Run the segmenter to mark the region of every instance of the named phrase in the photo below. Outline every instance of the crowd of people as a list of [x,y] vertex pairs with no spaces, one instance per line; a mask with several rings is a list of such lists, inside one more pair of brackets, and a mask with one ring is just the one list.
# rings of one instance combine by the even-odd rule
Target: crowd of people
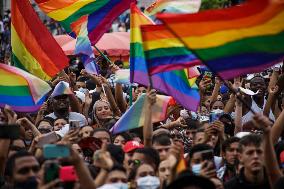
[[[0,188],[7,189],[92,189],[96,188],[103,189],[254,189],[281,189],[284,185],[284,95],[284,74],[283,63],[260,73],[250,74],[227,81],[224,81],[202,66],[199,70],[200,74],[196,82],[199,88],[200,104],[197,111],[190,111],[184,108],[180,103],[173,101],[167,106],[166,119],[157,123],[152,123],[155,113],[153,108],[157,99],[157,94],[163,93],[139,84],[134,85],[115,83],[113,78],[115,73],[124,65],[120,60],[111,65],[102,57],[96,57],[97,63],[100,68],[100,75],[92,75],[85,71],[82,62],[76,59],[70,61],[70,66],[59,73],[49,83],[52,89],[38,112],[30,113],[15,112],[8,106],[0,109]],[[143,127],[138,128],[115,134],[110,130],[119,121],[129,108],[142,94],[146,95],[144,120]],[[0,62],[8,62],[11,55],[10,36],[10,12],[6,11],[4,16],[0,18]],[[130,27],[129,13],[125,13],[113,23],[111,31],[129,31]],[[58,35],[66,33],[58,23],[46,19],[44,23],[53,35]],[[129,120],[128,129],[137,127],[134,122]],[[242,1],[232,1],[238,3]]]
[[11,53],[11,42],[10,44],[11,38],[11,15],[10,10],[6,10],[3,16],[0,13],[0,62],[9,62],[10,57]]
[[[199,87],[201,100],[199,109],[195,112],[186,110],[178,102],[170,103],[167,109],[167,119],[162,122],[152,124],[153,112],[152,108],[156,101],[156,95],[161,92],[140,85],[132,86],[132,95],[130,88],[118,83],[110,84],[108,78],[120,68],[116,65],[110,65],[105,61],[99,76],[89,74],[80,66],[72,65],[53,79],[50,83],[54,90],[50,92],[49,96],[38,112],[34,113],[15,113],[7,105],[0,113],[1,123],[10,126],[19,125],[20,132],[18,137],[0,137],[0,160],[1,188],[49,189],[54,188],[118,188],[149,188],[154,189],[158,188],[239,189],[256,189],[282,188],[283,179],[284,147],[283,138],[284,122],[283,79],[282,70],[278,66],[260,74],[254,74],[224,82],[207,71],[200,70],[201,74],[197,82]],[[116,134],[111,133],[110,130],[142,93],[146,93],[146,105],[145,122],[143,127]],[[67,87],[60,92],[56,91],[61,85]],[[228,87],[235,89],[233,93]]]

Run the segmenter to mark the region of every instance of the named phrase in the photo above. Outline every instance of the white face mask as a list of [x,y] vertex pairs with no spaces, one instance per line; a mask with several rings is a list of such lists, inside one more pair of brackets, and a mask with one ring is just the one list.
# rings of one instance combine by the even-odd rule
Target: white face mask
[[126,183],[113,183],[111,184],[106,184],[98,188],[99,189],[128,189],[128,184]]
[[147,177],[142,177],[138,179],[137,180],[137,188],[140,189],[157,189],[160,185],[160,181],[158,177],[154,176],[145,176]]
[[220,109],[215,109],[211,111],[211,113],[220,114],[222,114],[224,111]]
[[201,164],[194,164],[196,165],[192,165],[192,171],[195,175],[199,175],[201,170]]

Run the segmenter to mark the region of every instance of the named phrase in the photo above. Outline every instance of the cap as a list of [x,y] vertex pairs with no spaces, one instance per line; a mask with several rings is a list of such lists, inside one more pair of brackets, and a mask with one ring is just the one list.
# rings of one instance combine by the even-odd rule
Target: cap
[[139,148],[144,148],[144,145],[139,143],[140,142],[134,141],[130,141],[126,142],[126,143],[123,148],[123,150],[126,154],[127,153]]
[[51,97],[54,97],[62,95],[68,95],[73,94],[73,93],[70,88],[69,85],[70,84],[64,81],[60,81],[55,87],[53,93],[52,92]]

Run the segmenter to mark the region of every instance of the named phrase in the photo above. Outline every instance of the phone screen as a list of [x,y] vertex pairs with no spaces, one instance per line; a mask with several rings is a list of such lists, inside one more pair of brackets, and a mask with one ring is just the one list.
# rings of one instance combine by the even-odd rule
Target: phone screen
[[48,133],[44,135],[40,138],[39,139],[38,144],[37,142],[37,147],[42,147],[46,144],[50,144],[56,142],[57,142],[58,138],[57,134],[53,131],[53,132]]

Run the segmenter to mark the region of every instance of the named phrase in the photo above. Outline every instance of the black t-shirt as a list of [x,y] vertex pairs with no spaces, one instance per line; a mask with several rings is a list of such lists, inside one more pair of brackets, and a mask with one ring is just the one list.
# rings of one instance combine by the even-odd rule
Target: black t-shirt
[[268,178],[266,174],[264,176],[265,180],[261,183],[251,183],[246,180],[244,174],[244,169],[242,169],[240,173],[241,174],[232,178],[232,179],[225,183],[224,188],[227,189],[270,189],[269,181],[266,179]]

